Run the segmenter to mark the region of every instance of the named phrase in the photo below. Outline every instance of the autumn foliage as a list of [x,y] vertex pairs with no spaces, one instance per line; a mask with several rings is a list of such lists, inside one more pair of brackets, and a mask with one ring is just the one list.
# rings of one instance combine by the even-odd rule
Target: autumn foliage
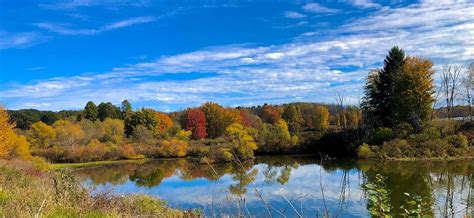
[[165,114],[160,112],[156,112],[156,117],[157,123],[155,129],[156,134],[163,134],[167,130],[173,125],[173,122],[169,116]]
[[189,109],[185,111],[184,118],[184,125],[185,129],[191,131],[192,133],[191,138],[194,139],[202,139],[206,137],[207,136],[206,125],[206,119],[205,114],[199,109],[195,108],[193,109]]

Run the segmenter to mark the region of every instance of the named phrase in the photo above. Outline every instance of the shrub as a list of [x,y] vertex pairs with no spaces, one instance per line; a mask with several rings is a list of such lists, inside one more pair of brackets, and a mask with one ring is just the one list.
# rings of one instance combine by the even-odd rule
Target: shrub
[[216,162],[228,162],[233,160],[233,155],[230,150],[230,148],[226,148],[220,147],[219,148],[213,149],[211,149],[211,158]]
[[357,154],[359,158],[366,159],[372,157],[373,157],[374,154],[372,150],[368,144],[364,143],[357,149]]
[[119,150],[120,150],[121,157],[127,159],[142,159],[146,157],[142,155],[137,155],[134,148],[131,144],[126,144],[122,146],[121,146]]
[[208,155],[210,151],[210,147],[209,146],[195,145],[193,146],[189,146],[187,152],[188,155],[195,157],[204,157]]
[[393,158],[412,157],[413,155],[409,148],[410,146],[407,140],[403,139],[395,139],[393,140],[384,142],[382,148],[380,152],[383,157]]
[[160,141],[160,146],[158,150],[160,154],[160,156],[165,157],[182,157],[186,155],[186,151],[188,144],[188,142],[174,138],[173,139]]
[[407,137],[414,132],[413,127],[409,124],[405,122],[401,122],[403,123],[399,123],[395,128],[395,134],[397,138],[405,138]]
[[466,136],[465,136],[461,133],[459,133],[455,135],[451,135],[447,137],[446,138],[446,139],[450,145],[454,146],[456,148],[467,148],[469,144],[468,145],[468,140]]
[[396,137],[392,129],[388,128],[380,128],[378,129],[377,129],[371,139],[371,143],[373,144],[380,145],[384,143],[386,141],[388,141]]

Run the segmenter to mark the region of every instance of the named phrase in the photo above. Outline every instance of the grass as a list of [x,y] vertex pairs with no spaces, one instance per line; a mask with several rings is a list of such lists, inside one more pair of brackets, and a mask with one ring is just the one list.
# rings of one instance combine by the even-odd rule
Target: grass
[[141,159],[137,160],[114,160],[96,161],[92,162],[74,163],[56,163],[50,164],[50,168],[53,169],[58,169],[70,167],[85,167],[103,165],[113,164],[122,163],[142,163],[152,160],[150,159]]
[[92,195],[90,190],[83,188],[73,174],[66,169],[61,169],[48,172],[39,170],[30,163],[22,160],[0,160],[0,217],[134,217],[138,216],[153,217],[195,217],[200,215],[193,211],[185,211],[169,208],[164,201],[152,196],[140,194],[136,195],[127,195],[123,196],[108,192],[95,193]]

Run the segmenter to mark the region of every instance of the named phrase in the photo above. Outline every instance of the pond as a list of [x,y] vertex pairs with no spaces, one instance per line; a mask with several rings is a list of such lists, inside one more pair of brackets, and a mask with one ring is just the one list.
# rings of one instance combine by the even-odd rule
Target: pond
[[403,211],[402,206],[407,207],[408,197],[405,193],[415,196],[420,196],[427,205],[425,213],[439,217],[460,217],[473,214],[474,160],[440,161],[357,161],[353,160],[341,161],[321,161],[319,157],[274,156],[272,157],[260,157],[244,163],[200,164],[186,159],[158,160],[141,163],[123,163],[75,169],[75,173],[82,183],[98,191],[112,191],[119,194],[127,194],[142,193],[157,196],[166,201],[172,207],[186,209],[199,209],[208,216],[236,215],[266,217],[270,213],[279,217],[284,215],[292,217],[300,215],[307,217],[320,216],[327,213],[332,217],[370,217],[366,191],[362,187],[368,183],[374,183],[378,174],[383,175],[388,193],[388,204],[391,208],[392,214],[398,217]]

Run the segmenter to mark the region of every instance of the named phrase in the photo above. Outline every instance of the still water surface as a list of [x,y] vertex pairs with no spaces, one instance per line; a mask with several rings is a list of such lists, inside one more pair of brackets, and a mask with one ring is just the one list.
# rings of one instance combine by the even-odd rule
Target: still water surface
[[189,209],[200,209],[207,215],[221,216],[227,214],[249,216],[268,216],[269,212],[277,216],[294,216],[315,217],[328,211],[331,217],[370,217],[367,202],[367,196],[361,185],[375,181],[375,174],[381,174],[387,178],[385,182],[388,190],[393,215],[398,217],[402,211],[400,208],[407,199],[406,193],[422,196],[431,208],[424,213],[440,217],[461,217],[473,214],[474,160],[442,161],[415,161],[393,162],[369,161],[326,161],[322,165],[318,157],[273,156],[273,157],[260,157],[240,165],[232,163],[206,165],[183,159],[175,160],[159,160],[142,163],[124,163],[75,169],[75,173],[86,186],[92,187],[99,191],[111,190],[120,194],[144,193],[157,196],[167,201],[171,207]]

